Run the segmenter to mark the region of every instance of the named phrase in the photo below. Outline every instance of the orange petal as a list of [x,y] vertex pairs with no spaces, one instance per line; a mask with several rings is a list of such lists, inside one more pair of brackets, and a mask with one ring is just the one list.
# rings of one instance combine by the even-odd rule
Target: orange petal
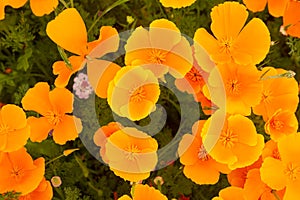
[[[27,125],[26,116],[26,115],[22,108],[12,104],[8,104],[4,106],[3,106],[0,111],[0,115],[1,115],[0,119],[2,119],[2,123],[6,125],[11,129],[15,129],[14,130],[23,128]],[[1,124],[1,120],[0,122]]]
[[49,95],[49,91],[50,87],[49,87],[48,83],[44,82],[39,82],[32,88],[28,90],[22,100],[22,105],[25,110],[30,110],[35,111],[44,116],[46,115],[49,110],[52,110],[52,106],[50,102]]
[[198,161],[198,162],[192,165],[186,165],[184,168],[183,172],[185,176],[189,178],[194,182],[198,184],[215,184],[218,182],[220,173],[214,167],[211,163],[211,161]]
[[300,8],[300,2],[296,1],[289,1],[289,3],[284,13],[283,18],[283,23],[284,27],[287,27],[287,33],[292,36],[300,38],[300,21],[299,23],[300,16],[300,12],[298,12]]
[[7,152],[10,152],[15,151],[26,145],[28,139],[30,135],[30,128],[31,127],[27,126],[23,128],[9,133],[7,139],[7,143],[5,149],[1,151]]
[[277,17],[283,16],[285,10],[289,1],[290,0],[268,0],[268,8],[269,12],[272,16]]
[[128,118],[134,121],[140,120],[148,116],[155,108],[155,104],[152,102],[148,100],[142,100],[144,101],[136,102],[129,102],[129,104],[124,106],[120,108],[121,113],[125,116],[128,116]]
[[218,40],[228,38],[236,38],[240,32],[244,25],[248,17],[248,13],[245,6],[237,2],[226,2],[224,3],[214,7],[210,15],[212,20],[211,29],[214,35]]
[[[246,195],[248,200],[256,200],[260,199],[263,194],[263,193],[271,192],[271,188],[268,188],[265,183],[262,182],[260,177],[260,173],[259,169],[251,169],[247,174],[246,182],[245,183],[244,187],[245,195]],[[272,199],[269,200],[276,200],[275,197]]]
[[170,74],[172,75],[176,78],[183,78],[191,69],[193,65],[193,62],[192,51],[188,41],[184,38],[182,38],[178,44],[175,45],[167,55],[164,64],[168,66]]
[[181,34],[179,30],[174,23],[166,19],[158,19],[151,22],[149,30],[149,35],[151,46],[152,48],[162,50],[168,51],[172,49],[174,45],[178,44],[181,40],[182,39]]
[[171,0],[159,0],[161,4],[165,7],[180,8],[189,6],[193,4],[196,0],[187,0],[183,1]]
[[300,135],[299,133],[295,133],[281,138],[278,142],[278,148],[281,160],[285,163],[296,162],[300,162],[300,159],[298,155],[300,155],[299,142],[300,144]]
[[84,22],[79,13],[75,8],[68,8],[60,13],[54,20],[50,21],[47,25],[46,32],[50,39],[60,46],[68,51],[78,55],[83,55],[87,53],[87,33],[86,28]]
[[133,199],[128,196],[128,195],[124,195],[119,198],[117,199],[120,200],[131,200]]
[[58,76],[55,80],[55,86],[61,88],[66,87],[72,74],[73,74],[81,69],[84,58],[81,56],[72,56],[68,58],[72,66],[72,70],[68,67],[64,61],[58,61],[54,63],[52,67],[53,69],[53,74],[58,75]]
[[56,88],[49,92],[49,98],[54,110],[56,110],[60,113],[62,114],[65,113],[71,113],[73,110],[73,95],[68,89],[64,88]]
[[36,0],[30,0],[30,6],[32,11],[34,15],[38,16],[42,16],[46,14],[50,14],[58,5],[58,0],[42,0],[44,1]]
[[243,189],[238,187],[231,186],[226,188],[222,189],[219,193],[220,198],[221,196],[220,200],[246,200],[245,196],[244,198],[244,193]]
[[99,58],[108,53],[117,51],[119,46],[119,43],[120,39],[118,33],[116,29],[110,26],[103,26],[100,28],[100,32],[99,39],[92,42],[89,42],[88,45],[89,56],[92,58]]
[[0,20],[3,20],[5,17],[5,9],[6,3],[4,1],[0,1]]
[[114,78],[116,74],[121,68],[120,66],[114,63],[104,60],[99,60],[95,59],[87,62],[87,72],[89,81],[92,86],[95,90],[96,95],[102,98],[107,98],[107,93],[109,82]]
[[66,143],[67,141],[74,140],[78,137],[78,135],[82,130],[81,120],[73,116],[66,115],[62,118],[62,122],[61,122],[56,126],[54,127],[53,134],[53,140],[58,144],[62,145]]
[[262,152],[262,150],[264,146],[264,138],[262,135],[258,134],[257,135],[257,144],[254,146],[250,146],[242,144],[236,144],[232,149],[232,150],[234,154],[237,158],[237,161],[231,164],[229,164],[229,168],[232,169],[240,168],[248,166],[252,164],[256,161],[257,161]]
[[264,10],[268,0],[258,0],[260,1],[254,0],[243,0],[244,5],[245,4],[247,8],[253,12],[257,12],[262,11]]
[[271,157],[266,157],[268,158],[265,158],[262,165],[260,169],[261,178],[263,182],[273,189],[277,190],[281,190],[282,189],[286,186],[287,182],[286,176],[284,174],[285,167],[282,161],[275,159]]
[[262,20],[261,20],[257,18],[253,18],[243,29],[238,36],[235,42],[234,47],[236,47],[236,50],[231,52],[234,59],[238,64],[244,64],[242,65],[251,64],[257,64],[263,60],[266,56],[269,51],[270,45],[271,40],[269,31],[267,27]]
[[[195,53],[195,57],[197,60],[197,61],[201,59],[200,55],[196,55],[199,53],[201,54],[202,53],[201,48],[202,47],[206,50],[210,57],[212,58],[212,55],[217,54],[220,50],[219,46],[218,41],[203,28],[199,28],[195,33],[194,38]],[[201,66],[201,63],[198,64]]]
[[290,200],[299,199],[300,197],[299,191],[300,185],[300,180],[298,180],[300,179],[296,180],[292,182],[287,185],[286,189],[283,200]]
[[6,5],[9,5],[14,8],[19,8],[23,6],[27,1],[28,0],[6,0],[3,2],[6,2]]
[[34,142],[40,142],[44,140],[48,137],[49,132],[53,129],[53,126],[51,125],[46,117],[42,117],[38,118],[34,117],[29,117],[28,119],[28,123],[30,126],[30,140]]
[[53,193],[51,183],[44,178],[40,183],[38,187],[33,191],[30,193],[24,196],[20,196],[19,200],[34,199],[48,200],[52,199],[53,195]]
[[198,155],[199,150],[202,142],[197,138],[194,136],[190,134],[184,134],[179,144],[178,149],[178,154],[180,158],[180,162],[184,165],[193,165],[199,160]]

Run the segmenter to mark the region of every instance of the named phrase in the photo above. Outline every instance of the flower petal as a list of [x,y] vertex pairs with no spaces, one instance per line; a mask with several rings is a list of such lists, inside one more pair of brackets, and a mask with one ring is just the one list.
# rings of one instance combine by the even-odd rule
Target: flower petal
[[84,22],[79,13],[75,8],[68,8],[60,13],[54,20],[50,21],[47,25],[46,32],[49,37],[53,41],[58,45],[68,51],[78,55],[83,55],[87,53],[87,33],[86,28]]
[[71,113],[73,110],[73,95],[68,89],[64,88],[56,88],[49,92],[49,98],[54,110],[56,110],[60,113],[62,114],[65,113]]
[[262,11],[264,10],[268,0],[258,0],[260,1],[254,0],[243,0],[244,5],[245,4],[247,8],[253,12],[257,12]]
[[30,126],[30,140],[34,142],[40,142],[44,140],[48,137],[49,132],[53,129],[53,126],[49,123],[47,118],[45,117],[35,118],[37,117],[29,117],[28,119],[28,123]]
[[279,0],[281,1],[275,0],[268,0],[268,8],[269,12],[272,16],[277,17],[283,16],[284,12],[286,9],[287,3],[288,5],[289,0]]
[[61,123],[60,123],[56,126],[55,127],[53,131],[53,140],[58,144],[62,145],[66,143],[67,141],[74,140],[78,137],[78,134],[82,131],[82,127],[80,119],[74,116],[65,115],[63,118]]
[[58,5],[58,0],[42,0],[44,1],[36,0],[30,0],[30,6],[32,11],[34,15],[39,16],[43,16],[43,15],[51,13]]

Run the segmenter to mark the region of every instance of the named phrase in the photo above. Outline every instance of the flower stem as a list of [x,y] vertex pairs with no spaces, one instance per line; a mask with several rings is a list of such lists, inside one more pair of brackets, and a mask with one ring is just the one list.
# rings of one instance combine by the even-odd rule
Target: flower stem
[[119,0],[117,1],[103,11],[93,23],[88,30],[88,32],[89,34],[94,27],[104,15],[114,8],[120,5],[129,1],[130,0]]
[[60,155],[52,159],[45,163],[47,164],[45,164],[46,166],[55,161],[59,159],[65,155],[62,155],[64,154]]
[[276,191],[277,190],[272,190],[271,193],[275,196],[276,200],[281,200]]
[[63,0],[59,0],[64,6],[65,8],[69,8],[68,4]]

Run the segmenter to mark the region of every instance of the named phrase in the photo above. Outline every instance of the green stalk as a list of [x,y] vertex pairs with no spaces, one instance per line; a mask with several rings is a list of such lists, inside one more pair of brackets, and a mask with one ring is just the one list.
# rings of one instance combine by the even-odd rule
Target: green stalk
[[281,200],[276,191],[277,190],[272,190],[271,193],[275,196],[276,200]]

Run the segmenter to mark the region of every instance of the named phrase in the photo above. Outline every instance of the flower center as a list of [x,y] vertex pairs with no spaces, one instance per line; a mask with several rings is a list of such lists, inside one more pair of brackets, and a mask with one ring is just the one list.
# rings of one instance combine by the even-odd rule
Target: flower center
[[239,80],[234,79],[236,80],[228,80],[226,84],[226,88],[228,92],[229,93],[233,95],[237,95],[239,93],[240,89],[240,85],[242,85],[237,81]]
[[300,166],[294,165],[293,163],[289,163],[286,167],[286,168],[284,172],[286,176],[289,176],[287,177],[291,180],[295,180],[300,178]]
[[203,161],[205,161],[209,159],[209,156],[203,144],[202,144],[199,149],[198,156],[199,159]]
[[161,50],[156,49],[152,49],[149,54],[148,56],[148,60],[150,63],[161,64],[166,61],[166,55],[167,53]]
[[270,95],[268,91],[263,91],[262,98],[262,102],[266,103],[270,103],[270,98],[269,97]]
[[20,180],[23,174],[22,173],[22,169],[18,168],[19,167],[14,167],[11,172],[11,176],[16,180],[18,180],[16,181]]
[[146,96],[146,92],[143,86],[136,88],[131,91],[130,92],[130,101],[135,102],[139,102],[143,100]]
[[46,115],[45,116],[50,124],[55,126],[62,121],[62,116],[63,118],[64,114],[62,114],[57,111],[48,111]]
[[277,130],[281,130],[283,128],[284,124],[282,121],[278,120],[273,120],[271,123],[272,128],[273,128]]
[[200,73],[199,72],[198,70],[193,67],[187,74],[187,78],[190,80],[194,82],[198,82],[202,81],[202,77]]
[[11,130],[8,125],[4,124],[0,124],[0,135],[2,135],[6,134],[11,131]]
[[219,139],[221,143],[222,143],[224,147],[225,145],[225,148],[232,148],[238,140],[237,134],[234,134],[232,130],[228,129],[226,131],[222,131],[221,136],[220,134],[220,139]]
[[140,153],[141,151],[138,147],[137,145],[132,144],[128,146],[125,149],[125,155],[126,159],[127,159],[131,161],[136,159],[137,155],[137,153]]
[[232,49],[233,43],[233,39],[231,38],[224,38],[220,40],[219,43],[219,44],[221,48],[221,52],[230,53]]
[[280,154],[277,148],[273,150],[272,153],[272,157],[276,159],[281,160]]

